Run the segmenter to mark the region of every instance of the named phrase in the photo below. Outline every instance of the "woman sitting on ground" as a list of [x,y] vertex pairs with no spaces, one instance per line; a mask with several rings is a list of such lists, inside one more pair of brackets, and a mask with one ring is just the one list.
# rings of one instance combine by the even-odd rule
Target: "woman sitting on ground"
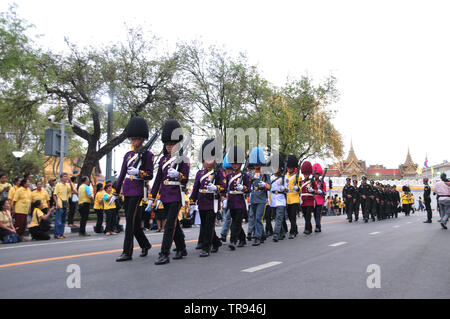
[[18,236],[15,229],[12,221],[10,200],[8,199],[2,199],[0,202],[0,240],[2,240],[2,242],[5,237],[9,236],[13,237],[16,236],[18,241]]
[[50,238],[48,232],[50,227],[41,228],[43,227],[41,223],[42,220],[48,220],[52,211],[56,208],[55,207],[51,207],[46,214],[42,211],[44,208],[44,203],[40,200],[38,200],[32,203],[32,213],[31,220],[28,226],[28,229],[31,235],[33,240],[49,240]]

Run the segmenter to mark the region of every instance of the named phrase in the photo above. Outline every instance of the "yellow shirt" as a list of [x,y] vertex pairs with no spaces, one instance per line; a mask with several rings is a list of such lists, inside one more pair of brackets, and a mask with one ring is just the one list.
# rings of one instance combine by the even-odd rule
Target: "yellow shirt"
[[30,228],[34,227],[39,226],[40,218],[44,215],[45,215],[39,208],[35,208],[33,212],[31,220],[28,226],[28,228]]
[[15,186],[11,188],[9,192],[8,199],[12,202],[14,198],[15,193],[19,187]]
[[57,184],[54,191],[54,195],[57,196],[58,205],[62,208],[62,201],[68,201],[68,200],[71,195],[71,188],[69,183],[64,184],[64,183],[61,182]]
[[101,191],[97,192],[95,196],[94,203],[94,210],[100,210],[104,209],[104,204],[103,206],[104,200],[103,202],[103,197],[106,191],[102,190]]
[[299,192],[301,191],[301,182],[302,180],[300,175],[297,183],[297,187],[299,187],[299,189],[296,193],[293,189],[295,182],[295,177],[296,175],[294,171],[291,176],[288,172],[285,176],[286,180],[288,183],[288,187],[289,191],[286,195],[287,203],[288,205],[297,203],[301,203],[300,202]]
[[48,202],[50,199],[48,192],[46,190],[42,189],[39,192],[36,188],[36,190],[32,191],[32,202],[39,200],[42,202],[44,207],[42,208],[48,208]]
[[0,211],[0,222],[2,222],[6,227],[11,228],[12,224],[12,217],[9,211]]
[[[9,189],[8,193],[9,193],[10,190],[11,192],[12,187],[13,189],[12,185],[7,182],[2,184],[0,182],[0,194],[5,188],[9,187]],[[6,197],[10,196],[9,195],[9,194],[5,194],[7,195]]]
[[[104,192],[103,196],[104,208],[105,211],[113,209],[117,208],[116,207],[115,201],[110,205],[108,205],[109,201],[109,197],[113,196],[112,195],[112,193],[110,193]],[[104,198],[105,195],[109,196],[108,197],[108,198],[106,201]]]
[[[412,194],[408,193],[403,193],[401,196],[402,204],[410,204],[414,203],[414,199],[413,201],[412,196]],[[412,198],[412,201],[411,200]]]
[[22,214],[28,214],[31,206],[32,197],[31,193],[32,193],[30,189],[29,188],[19,187],[16,191],[14,195],[15,209],[14,208],[15,213]]
[[79,201],[78,201],[80,205],[84,203],[90,203],[91,201],[91,200],[86,192],[86,187],[90,187],[88,185],[84,184],[82,184],[78,189],[78,197]]

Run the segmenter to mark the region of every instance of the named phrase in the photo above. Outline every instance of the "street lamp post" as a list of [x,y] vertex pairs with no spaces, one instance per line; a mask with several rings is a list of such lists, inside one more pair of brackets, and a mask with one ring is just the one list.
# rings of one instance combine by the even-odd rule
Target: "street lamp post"
[[[102,97],[102,101],[107,107],[107,143],[111,142],[112,137],[113,109],[113,93],[111,89],[108,96],[106,96]],[[106,169],[105,176],[106,180],[111,179],[112,163],[112,152],[107,153],[106,164]]]
[[25,153],[21,151],[12,151],[13,155],[17,160],[17,176],[21,175],[20,174],[20,160],[24,155]]

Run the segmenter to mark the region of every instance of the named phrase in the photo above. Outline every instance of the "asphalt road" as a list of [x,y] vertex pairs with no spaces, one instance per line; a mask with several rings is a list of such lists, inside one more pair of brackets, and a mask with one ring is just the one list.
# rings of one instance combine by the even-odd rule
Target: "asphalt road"
[[[322,233],[314,233],[308,236],[301,234],[296,239],[274,242],[270,239],[258,247],[247,246],[231,252],[225,244],[218,253],[206,258],[198,258],[199,251],[195,250],[198,228],[184,229],[189,255],[182,260],[172,260],[169,264],[157,266],[153,264],[160,250],[162,234],[148,231],[147,236],[154,246],[146,258],[140,258],[136,249],[133,261],[118,263],[114,259],[120,254],[123,241],[123,234],[110,237],[99,235],[83,238],[73,235],[64,240],[36,241],[0,246],[0,298],[238,298],[242,299],[255,298],[370,298],[450,298],[450,230],[443,230],[438,223],[422,224],[426,213],[417,213],[407,218],[402,214],[399,218],[364,224],[360,221],[350,224],[341,216],[323,218]],[[68,288],[67,280],[71,273],[67,272],[68,266],[73,264],[80,266],[80,288]],[[378,275],[380,288],[368,288],[368,277]],[[374,273],[368,268],[369,264],[380,270]]]

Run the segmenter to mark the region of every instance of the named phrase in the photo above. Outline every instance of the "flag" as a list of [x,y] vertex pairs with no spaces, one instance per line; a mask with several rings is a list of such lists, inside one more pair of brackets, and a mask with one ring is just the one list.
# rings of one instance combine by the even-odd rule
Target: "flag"
[[428,164],[427,153],[426,156],[424,164],[424,168],[429,168]]
[[416,171],[418,175],[422,175],[423,171],[422,172],[422,168],[418,167]]

